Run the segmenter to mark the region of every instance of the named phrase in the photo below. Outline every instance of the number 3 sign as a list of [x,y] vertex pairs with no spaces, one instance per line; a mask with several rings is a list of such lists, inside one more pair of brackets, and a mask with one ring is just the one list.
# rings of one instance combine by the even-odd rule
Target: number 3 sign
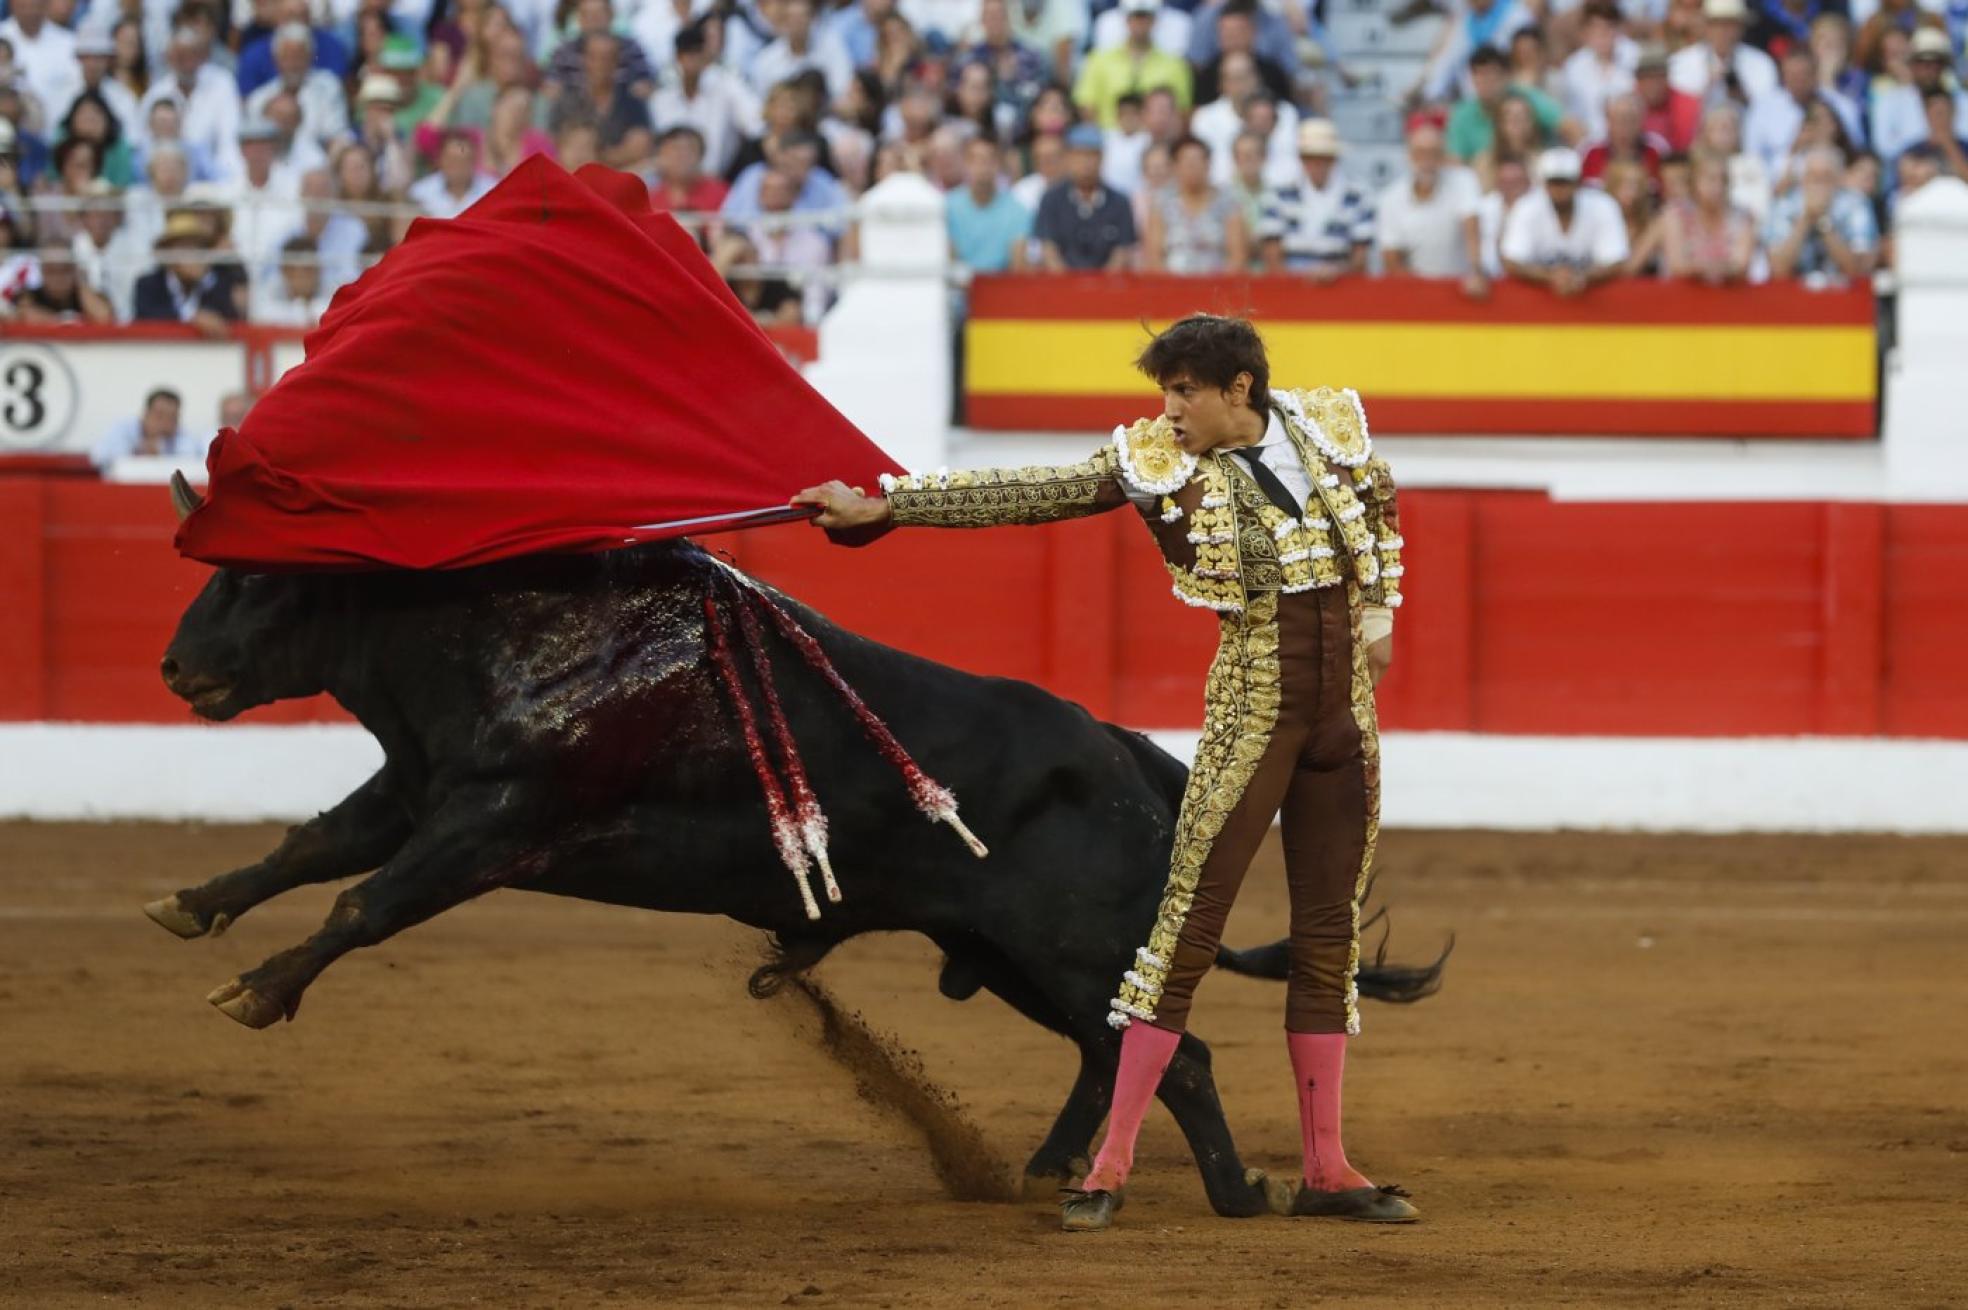
[[0,450],[38,450],[60,442],[76,418],[78,391],[72,368],[57,350],[41,342],[0,340]]

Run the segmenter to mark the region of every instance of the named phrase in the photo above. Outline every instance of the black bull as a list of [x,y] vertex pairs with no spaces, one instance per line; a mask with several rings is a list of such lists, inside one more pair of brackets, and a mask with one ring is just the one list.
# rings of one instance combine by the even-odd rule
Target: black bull
[[[966,821],[992,851],[978,861],[947,828],[926,822],[835,695],[780,637],[766,636],[786,713],[826,812],[844,899],[812,922],[772,844],[758,781],[706,652],[705,597],[735,585],[723,566],[686,541],[592,556],[524,559],[460,572],[269,576],[218,570],[185,613],[162,666],[167,683],[205,719],[224,719],[271,701],[328,692],[379,740],[385,765],[337,806],[293,829],[267,858],[146,907],[159,924],[187,938],[214,932],[281,891],[376,870],[338,896],[320,931],[212,993],[215,1006],[253,1028],[293,1017],[305,990],[330,963],[494,888],[513,888],[649,909],[725,915],[777,935],[780,958],[753,981],[811,964],[845,938],[876,931],[918,931],[946,953],[940,989],[958,1000],[984,989],[1079,1046],[1082,1068],[1055,1125],[1026,1167],[1034,1183],[1070,1176],[1107,1111],[1118,1048],[1107,1000],[1155,916],[1186,770],[1152,743],[1024,682],[974,676],[876,644],[786,603],[926,770],[958,794]],[[1208,1047],[1186,1035],[1159,1093],[1193,1147],[1212,1206],[1230,1216],[1265,1210],[1263,1184],[1240,1163],[1213,1084]],[[1377,964],[1362,971],[1362,994],[1405,1001],[1434,990],[1442,962],[1415,970]],[[1283,977],[1282,943],[1219,961],[1244,972]]]

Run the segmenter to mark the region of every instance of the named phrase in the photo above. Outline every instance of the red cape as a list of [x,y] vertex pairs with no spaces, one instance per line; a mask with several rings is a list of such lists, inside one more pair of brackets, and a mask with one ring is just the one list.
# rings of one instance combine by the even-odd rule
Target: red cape
[[591,165],[574,175],[535,155],[456,220],[415,222],[404,242],[339,295],[305,344],[306,358],[262,397],[239,429],[222,431],[208,452],[208,500],[180,525],[175,544],[187,557],[247,569],[469,566],[528,552],[594,551],[724,526],[684,522],[780,505],[795,491],[833,477],[864,484],[899,467],[805,383],[737,302],[688,235],[668,214],[650,212],[645,187],[633,177]]

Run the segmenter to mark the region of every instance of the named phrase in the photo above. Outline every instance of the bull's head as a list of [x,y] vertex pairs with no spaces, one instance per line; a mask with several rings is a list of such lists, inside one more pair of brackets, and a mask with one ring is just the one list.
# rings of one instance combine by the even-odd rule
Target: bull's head
[[[305,575],[250,574],[223,568],[217,569],[183,615],[160,667],[166,685],[201,717],[219,722],[275,700],[311,695],[323,690],[319,580]],[[181,519],[201,502],[180,476],[173,476],[172,501]]]

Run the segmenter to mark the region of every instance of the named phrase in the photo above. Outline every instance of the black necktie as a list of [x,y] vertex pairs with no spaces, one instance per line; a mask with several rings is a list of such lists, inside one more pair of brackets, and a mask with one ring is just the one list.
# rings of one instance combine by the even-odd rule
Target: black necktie
[[1242,459],[1250,473],[1269,501],[1291,518],[1296,519],[1304,514],[1304,506],[1296,502],[1287,487],[1263,459],[1261,448],[1254,445],[1233,449],[1229,453]]

